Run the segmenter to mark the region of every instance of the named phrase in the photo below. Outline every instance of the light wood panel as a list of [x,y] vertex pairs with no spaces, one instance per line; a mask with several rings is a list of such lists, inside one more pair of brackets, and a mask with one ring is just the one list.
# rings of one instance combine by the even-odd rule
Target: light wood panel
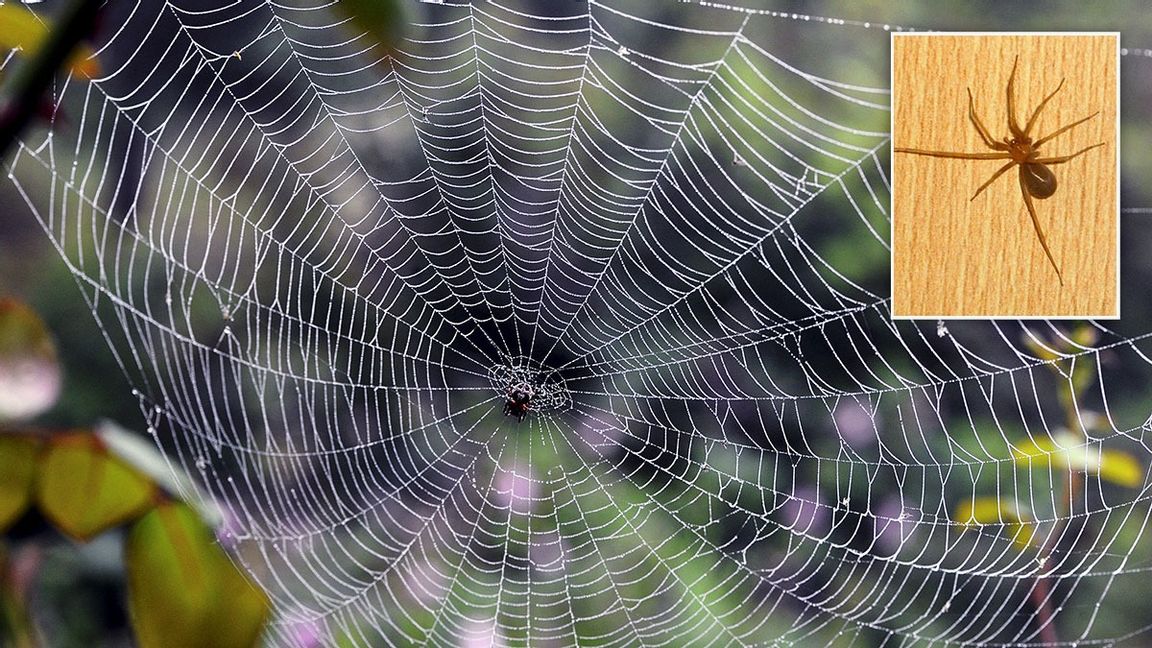
[[1025,207],[1015,167],[972,201],[971,196],[1005,161],[945,159],[901,153],[893,153],[893,314],[897,317],[1118,317],[1118,240],[1117,35],[893,35],[893,141],[895,146],[961,152],[990,152],[969,120],[967,88],[971,88],[978,114],[994,139],[1008,137],[1006,88],[1015,56],[1020,56],[1015,81],[1017,121],[1023,128],[1035,107],[1065,78],[1063,89],[1048,103],[1032,131],[1034,140],[1099,110],[1100,115],[1042,145],[1039,150],[1047,157],[1066,155],[1101,141],[1107,144],[1064,164],[1051,167],[1058,180],[1057,192],[1048,199],[1033,201],[1052,254],[1063,275],[1063,286],[1045,255]]

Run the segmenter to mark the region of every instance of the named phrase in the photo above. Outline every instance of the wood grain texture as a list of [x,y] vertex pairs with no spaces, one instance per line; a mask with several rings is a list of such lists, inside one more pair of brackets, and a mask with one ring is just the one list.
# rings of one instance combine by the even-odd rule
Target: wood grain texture
[[1034,140],[1099,110],[1096,117],[1042,145],[1039,150],[1047,157],[1067,155],[1098,142],[1106,144],[1066,163],[1051,167],[1059,182],[1054,196],[1033,202],[1053,256],[1065,278],[1063,287],[1040,245],[1022,197],[1016,167],[1007,172],[973,201],[974,191],[1005,163],[1000,160],[962,160],[893,153],[893,313],[895,317],[1118,317],[1118,240],[1117,35],[972,35],[894,35],[892,42],[893,72],[893,140],[895,146],[958,152],[990,152],[969,120],[967,88],[971,88],[978,114],[994,140],[1008,136],[1006,87],[1015,57],[1020,56],[1015,82],[1017,119],[1022,128],[1037,105],[1065,79],[1063,89],[1048,103],[1032,131]]

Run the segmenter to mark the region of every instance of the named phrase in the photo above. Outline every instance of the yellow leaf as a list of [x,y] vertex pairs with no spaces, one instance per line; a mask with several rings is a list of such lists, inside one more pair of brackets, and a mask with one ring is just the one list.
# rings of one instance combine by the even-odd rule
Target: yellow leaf
[[994,497],[979,497],[971,500],[962,501],[955,509],[954,518],[957,522],[966,525],[1001,524],[1021,521],[1020,513],[1015,502]]
[[1065,430],[1050,437],[1032,438],[1015,446],[1012,453],[1016,464],[1033,467],[1050,467],[1062,470],[1074,470],[1098,475],[1103,479],[1125,487],[1139,487],[1144,481],[1144,470],[1135,457],[1123,451],[1103,448],[1099,442],[1083,440]]
[[959,503],[954,512],[954,519],[965,526],[1002,525],[1006,533],[1020,551],[1034,546],[1036,525],[1028,511],[1024,510],[1014,501],[993,497],[979,497]]
[[129,606],[139,645],[143,648],[159,647],[172,648],[243,648],[256,645],[270,610],[268,598],[241,574],[215,542],[209,530],[190,507],[181,503],[169,502],[160,505],[140,519],[130,531],[125,547],[129,586]]
[[1022,551],[1030,547],[1040,548],[1035,544],[1036,524],[1031,522],[1020,522],[1005,525],[1005,531],[1012,541],[1018,550]]
[[1100,477],[1119,485],[1131,488],[1135,488],[1142,485],[1144,478],[1143,468],[1137,459],[1126,452],[1115,450],[1105,449],[1100,453],[1097,471]]
[[36,464],[35,459],[40,446],[36,439],[6,434],[0,434],[0,533],[4,530],[24,513],[30,501],[34,474]]
[[1072,331],[1071,336],[1072,341],[1077,345],[1084,348],[1089,348],[1094,346],[1099,340],[1099,333],[1098,329],[1086,323],[1077,327]]
[[[47,38],[49,26],[44,20],[21,3],[15,2],[0,3],[0,50],[18,50],[28,53],[38,50]],[[99,66],[90,47],[80,44],[73,53],[69,62],[69,69],[75,75],[90,79],[101,73]]]
[[44,515],[64,533],[78,540],[86,540],[112,527],[137,517],[152,504],[156,491],[153,483],[108,453],[101,443],[90,433],[75,433],[53,438],[40,461],[40,470],[36,488],[37,500]]

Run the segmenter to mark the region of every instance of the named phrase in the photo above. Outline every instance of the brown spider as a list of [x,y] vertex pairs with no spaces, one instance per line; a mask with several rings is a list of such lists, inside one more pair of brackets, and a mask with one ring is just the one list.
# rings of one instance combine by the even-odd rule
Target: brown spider
[[1061,272],[1052,255],[1035,211],[1032,198],[1044,199],[1053,195],[1057,187],[1056,177],[1048,167],[1069,161],[1096,147],[1103,146],[1104,142],[1092,145],[1070,155],[1046,158],[1040,157],[1039,146],[1096,116],[1098,112],[1060,128],[1050,134],[1033,141],[1030,134],[1043,108],[1060,90],[1064,83],[1063,78],[1055,90],[1044,98],[1034,111],[1022,130],[1018,124],[1015,114],[1014,79],[1018,60],[1017,55],[1007,85],[1007,113],[1010,136],[999,143],[993,139],[976,114],[972,94],[969,87],[969,118],[985,144],[996,152],[990,153],[962,153],[899,147],[894,148],[896,152],[946,158],[985,160],[1005,159],[1010,160],[979,187],[970,200],[974,199],[996,180],[1013,166],[1018,166],[1021,193],[1040,243],[1048,259],[1055,270],[1062,286],[1063,281]]
[[535,395],[535,391],[533,387],[527,383],[523,382],[514,385],[509,388],[506,394],[506,399],[503,412],[505,416],[515,416],[521,423],[531,408],[532,400]]

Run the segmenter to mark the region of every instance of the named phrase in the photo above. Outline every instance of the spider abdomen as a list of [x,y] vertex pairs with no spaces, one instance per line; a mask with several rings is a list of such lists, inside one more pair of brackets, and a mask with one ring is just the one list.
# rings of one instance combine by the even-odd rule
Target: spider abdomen
[[1019,169],[1020,176],[1029,194],[1038,199],[1044,199],[1053,195],[1057,188],[1057,180],[1055,175],[1045,164],[1035,163],[1021,163]]

